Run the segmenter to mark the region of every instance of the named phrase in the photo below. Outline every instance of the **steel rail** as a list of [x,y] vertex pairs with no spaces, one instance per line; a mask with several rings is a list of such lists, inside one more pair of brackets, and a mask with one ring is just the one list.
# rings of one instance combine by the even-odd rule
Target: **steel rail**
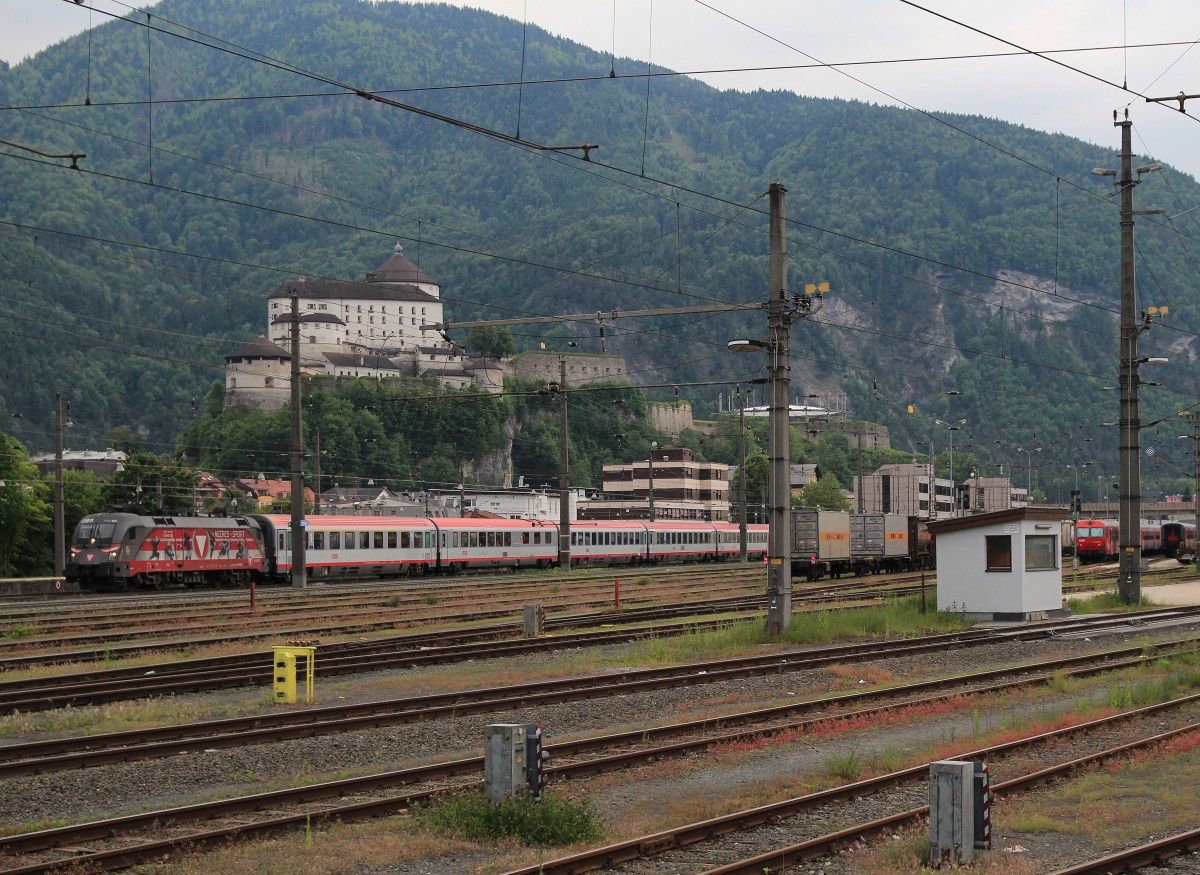
[[[127,835],[134,829],[173,827],[178,824],[258,812],[266,807],[311,804],[321,800],[449,777],[482,768],[482,756],[432,766],[255,795],[0,838],[0,852],[11,854],[28,853]],[[635,840],[505,874],[574,873],[659,852],[724,833],[768,823],[834,801],[854,798],[924,777],[928,766],[921,765],[875,778]],[[234,825],[113,850],[95,852],[4,870],[5,875],[29,875],[82,864],[90,870],[112,870],[151,858],[221,843],[235,836],[260,835],[304,824],[356,820],[401,812],[440,790],[425,789],[385,798]],[[961,758],[979,758],[1091,731],[1099,726],[1146,716],[1195,701],[1199,697],[1192,696],[963,754]],[[1070,763],[997,785],[995,789],[1016,790],[1060,771],[1200,729],[1200,724],[1195,724],[1075,760]],[[613,756],[603,765],[595,761],[551,768],[556,777],[579,777],[607,769],[624,768],[638,760],[655,759],[665,754],[653,750]],[[709,746],[721,741],[708,738],[692,746]],[[554,755],[561,755],[569,745],[554,745]],[[923,808],[896,817],[919,817]],[[893,824],[894,817],[872,824]]]
[[1200,828],[1177,834],[1100,858],[1055,871],[1049,875],[1111,875],[1111,873],[1132,871],[1146,866],[1158,864],[1180,854],[1200,849]]
[[[552,702],[623,693],[676,685],[678,676],[663,668],[631,687],[628,673],[616,677],[617,688],[558,681],[489,690],[471,691],[205,722],[44,741],[0,747],[0,778],[11,777],[163,757],[197,748],[224,748],[319,736],[541,704],[545,698]],[[1007,678],[1026,677],[970,692],[975,695],[1039,683],[1045,676],[1071,668],[1070,674],[1084,676],[1140,665],[1145,661],[1195,646],[1195,640],[1185,639],[1149,647],[1128,648],[919,682],[880,691],[863,691],[824,697],[702,721],[702,725],[722,726],[782,719],[804,711],[850,705]],[[645,731],[646,738],[695,730],[690,724],[673,724],[667,728]],[[891,655],[880,651],[875,658]]]

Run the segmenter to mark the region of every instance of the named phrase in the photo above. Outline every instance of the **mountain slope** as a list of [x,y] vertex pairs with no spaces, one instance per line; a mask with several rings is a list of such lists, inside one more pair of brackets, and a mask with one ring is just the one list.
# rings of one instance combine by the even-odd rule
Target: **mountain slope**
[[[156,446],[168,446],[235,346],[264,331],[266,294],[288,275],[355,279],[384,259],[395,241],[443,286],[449,318],[459,320],[762,300],[767,288],[766,187],[777,180],[789,188],[790,286],[826,280],[834,289],[822,313],[793,330],[795,392],[848,398],[852,412],[892,426],[899,446],[927,438],[935,417],[968,418],[977,447],[1042,442],[1061,464],[1080,457],[1082,435],[1103,439],[1098,422],[1115,418],[1115,398],[1097,389],[1116,380],[1117,208],[1090,168],[1116,165],[1112,151],[990,119],[947,116],[944,124],[918,112],[771,92],[721,92],[679,76],[644,78],[608,78],[609,58],[530,26],[523,48],[521,23],[470,9],[343,1],[167,0],[146,16],[101,25],[89,36],[75,37],[0,75],[0,99],[11,108],[0,113],[0,138],[49,153],[85,152],[78,172],[20,149],[3,149],[0,288],[7,325],[0,412],[25,414],[22,439],[46,449],[54,391],[74,400],[75,442],[95,446],[112,425],[145,428]],[[725,352],[726,339],[764,333],[764,317],[713,315],[608,322],[605,341],[647,385],[759,377],[763,363]],[[1171,328],[1156,328],[1143,343],[1171,347],[1178,366],[1160,380],[1178,392],[1190,390],[1193,335],[1173,329],[1200,323],[1188,285],[1195,268],[1191,241],[1139,221],[1142,300],[1172,306]],[[453,125],[338,91],[335,85],[246,58],[255,53],[473,125],[551,147],[598,143],[594,161],[519,147]],[[514,328],[522,347],[569,333],[585,348],[599,349],[597,324]],[[1200,187],[1173,173],[1170,188],[1139,189],[1139,206],[1149,196],[1195,202]],[[222,53],[141,25],[173,33],[223,35],[239,47]],[[700,414],[712,412],[724,387],[683,387]],[[1178,395],[1147,396],[1148,420],[1184,402]],[[639,73],[644,64],[617,59],[620,74]]]

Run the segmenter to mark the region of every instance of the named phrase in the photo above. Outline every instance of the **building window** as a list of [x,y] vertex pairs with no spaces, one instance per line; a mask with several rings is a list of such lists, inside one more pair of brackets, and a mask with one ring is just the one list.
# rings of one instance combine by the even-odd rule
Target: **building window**
[[272,388],[274,385],[274,378],[269,376],[264,378],[264,388]]
[[1012,571],[1011,550],[1011,535],[992,535],[986,537],[986,571]]
[[1057,568],[1057,558],[1058,554],[1057,541],[1057,535],[1025,535],[1025,570],[1029,571],[1038,570],[1053,570]]

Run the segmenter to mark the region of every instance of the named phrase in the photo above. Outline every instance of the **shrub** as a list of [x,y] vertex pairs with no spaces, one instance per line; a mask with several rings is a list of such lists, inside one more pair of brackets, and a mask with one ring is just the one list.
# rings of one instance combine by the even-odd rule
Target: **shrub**
[[417,822],[429,831],[475,840],[492,840],[511,837],[526,846],[555,847],[600,840],[603,834],[588,801],[561,795],[548,789],[541,803],[528,796],[506,799],[495,805],[491,804],[479,786],[450,791],[433,797],[416,811]]
[[37,626],[25,623],[18,623],[8,628],[3,634],[4,637],[17,640],[32,636],[37,633]]

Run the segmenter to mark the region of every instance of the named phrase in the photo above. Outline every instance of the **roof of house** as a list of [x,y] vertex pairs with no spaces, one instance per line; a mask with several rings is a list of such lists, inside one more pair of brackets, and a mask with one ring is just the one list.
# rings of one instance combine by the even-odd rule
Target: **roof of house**
[[374,354],[360,354],[327,352],[323,354],[325,359],[334,365],[339,366],[381,370],[399,370],[398,366],[388,357]]
[[227,362],[236,360],[255,359],[290,359],[290,353],[265,337],[260,335],[254,339],[226,357]]
[[[331,313],[325,312],[316,312],[308,311],[300,314],[299,322],[306,323],[322,322],[343,325],[347,324],[341,318]],[[272,320],[272,324],[290,323],[292,317],[290,312],[285,312],[278,315]]]
[[421,283],[439,285],[436,281],[423,272],[418,266],[403,255],[403,249],[401,244],[397,242],[394,249],[393,255],[373,271],[366,275],[366,281],[372,283]]
[[930,532],[938,534],[974,528],[1006,522],[1015,522],[1025,520],[1062,521],[1070,518],[1070,513],[1065,507],[1049,506],[1026,506],[1006,509],[985,513],[929,522],[926,526]]
[[299,299],[391,301],[431,304],[441,304],[439,298],[412,285],[406,285],[359,281],[324,280],[303,282],[291,281],[283,283],[269,295],[269,299],[289,298],[294,290]]

